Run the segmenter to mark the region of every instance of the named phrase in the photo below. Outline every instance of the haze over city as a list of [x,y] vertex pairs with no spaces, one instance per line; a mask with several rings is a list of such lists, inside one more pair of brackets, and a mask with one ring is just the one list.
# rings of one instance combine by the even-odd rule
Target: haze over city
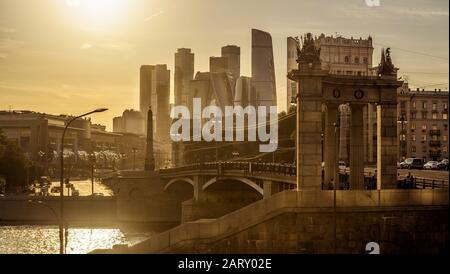
[[374,66],[378,62],[381,47],[391,46],[395,64],[400,68],[399,76],[406,75],[411,88],[423,87],[427,89],[448,88],[448,1],[381,1],[381,7],[367,7],[364,0],[334,1],[284,1],[250,0],[209,1],[203,0],[182,1],[96,0],[3,0],[0,4],[0,109],[24,109],[56,114],[77,114],[101,106],[109,107],[110,111],[94,116],[94,122],[104,124],[111,130],[113,117],[120,115],[125,108],[139,109],[139,67],[144,64],[167,64],[171,72],[171,95],[173,99],[174,54],[179,47],[191,48],[195,56],[195,71],[208,71],[210,56],[219,56],[221,47],[228,44],[241,46],[241,75],[251,76],[251,29],[256,28],[269,32],[273,39],[278,103],[279,112],[286,109],[286,36],[301,36],[308,32],[366,39],[370,34],[374,40]]

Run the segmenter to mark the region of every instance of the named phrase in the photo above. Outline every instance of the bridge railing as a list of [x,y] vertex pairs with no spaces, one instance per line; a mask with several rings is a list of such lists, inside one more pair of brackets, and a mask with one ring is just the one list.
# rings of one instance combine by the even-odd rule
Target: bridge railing
[[[397,189],[425,189],[429,188],[434,189],[442,189],[449,188],[449,180],[428,178],[416,177],[409,178],[406,176],[398,176],[397,181]],[[372,172],[364,172],[364,184],[365,188],[370,189],[376,189],[377,184],[376,175]],[[349,188],[349,173],[346,171],[342,172],[341,170],[340,175],[340,189],[345,189]]]
[[[160,170],[160,174],[166,174],[180,172],[198,171],[203,170],[216,170],[220,173],[227,171],[236,171],[245,174],[267,173],[285,176],[296,176],[297,174],[295,165],[291,164],[271,163],[261,162],[206,162],[202,163],[197,163],[174,168]],[[418,188],[422,189],[429,188],[433,189],[438,188],[448,188],[449,184],[448,180],[442,180],[418,177],[410,178],[398,176],[397,187],[401,189],[404,188]],[[364,172],[364,186],[368,189],[376,189],[376,176],[370,172]],[[340,189],[349,189],[349,172],[341,170],[340,175]],[[323,188],[329,188],[332,187],[324,184]]]
[[250,173],[268,173],[281,175],[288,176],[296,176],[296,166],[292,164],[271,163],[259,162],[206,162],[200,163],[192,164],[174,168],[166,169],[161,169],[159,173],[164,174],[178,172],[190,171],[197,170],[217,170],[222,172],[225,171],[239,171],[247,174]]

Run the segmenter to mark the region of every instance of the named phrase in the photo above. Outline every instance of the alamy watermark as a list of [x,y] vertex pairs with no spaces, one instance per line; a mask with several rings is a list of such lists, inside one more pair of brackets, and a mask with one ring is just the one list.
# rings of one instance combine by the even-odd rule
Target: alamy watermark
[[[245,142],[245,131],[248,134],[247,141],[254,142],[258,139],[262,144],[259,145],[260,152],[273,152],[277,150],[278,146],[278,115],[276,106],[258,106],[257,108],[251,105],[244,108],[241,106],[224,106],[224,114],[220,107],[213,105],[206,106],[202,111],[201,98],[194,98],[192,109],[192,120],[189,108],[185,106],[174,106],[171,111],[170,117],[174,120],[169,133],[173,142],[194,141],[205,141],[210,142],[214,141],[219,142],[224,141],[229,142],[238,141]],[[245,118],[247,118],[247,126],[245,126]],[[191,128],[191,119],[192,121],[192,131]],[[202,125],[203,121],[207,122]],[[225,133],[223,138],[222,132]]]
[[379,7],[381,4],[381,0],[365,0],[366,5],[369,7]]

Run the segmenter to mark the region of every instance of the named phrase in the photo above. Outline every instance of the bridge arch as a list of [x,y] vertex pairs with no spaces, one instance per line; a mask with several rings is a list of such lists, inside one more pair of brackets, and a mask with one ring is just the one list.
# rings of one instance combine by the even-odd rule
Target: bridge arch
[[[263,196],[264,196],[264,190],[257,184],[251,180],[247,178],[235,177],[220,177],[221,180],[231,180],[238,181],[245,184],[249,186],[255,190]],[[204,191],[209,187],[214,184],[217,183],[217,177],[214,177],[205,183],[202,188],[202,191]]]
[[173,178],[175,179],[171,179],[166,185],[165,184],[164,191],[167,191],[170,186],[176,183],[181,182],[187,183],[194,187],[194,181],[190,178]]

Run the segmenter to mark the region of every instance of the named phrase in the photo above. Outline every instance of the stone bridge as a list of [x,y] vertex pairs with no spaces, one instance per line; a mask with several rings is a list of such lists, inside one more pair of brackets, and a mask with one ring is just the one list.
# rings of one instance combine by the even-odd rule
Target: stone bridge
[[178,193],[179,195],[189,193],[188,199],[182,203],[182,212],[181,221],[183,222],[197,219],[218,217],[248,205],[261,199],[265,199],[279,192],[286,190],[291,190],[296,188],[296,167],[293,165],[262,163],[242,162],[221,162],[217,163],[202,163],[176,168],[169,169],[160,171],[160,177],[164,184],[164,191],[170,193]]

